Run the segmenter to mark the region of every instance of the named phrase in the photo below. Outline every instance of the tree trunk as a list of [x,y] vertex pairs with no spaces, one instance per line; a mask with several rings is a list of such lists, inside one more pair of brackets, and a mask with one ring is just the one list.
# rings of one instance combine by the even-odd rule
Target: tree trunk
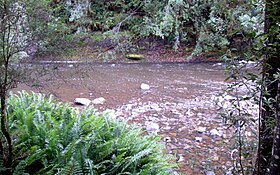
[[280,173],[280,80],[279,82],[280,78],[279,76],[278,81],[278,86],[277,103],[277,112],[276,121],[276,125],[274,133],[273,149],[272,152],[271,168],[271,174],[275,174],[275,175]]
[[6,170],[5,171],[5,175],[11,175],[12,173],[12,149],[13,151],[12,140],[10,134],[7,130],[6,123],[6,94],[7,90],[6,89],[4,85],[3,89],[1,86],[1,94],[0,92],[1,104],[0,108],[1,110],[1,129],[3,136],[4,134],[4,139],[7,144],[8,151],[5,151],[2,143],[0,144],[1,154],[3,158],[4,162],[3,162],[5,166]]
[[[277,39],[277,35],[275,33],[275,28],[277,25],[277,20],[274,19],[279,18],[279,0],[266,0],[265,21],[265,26],[264,30],[267,37],[265,55],[265,60],[263,64],[263,85],[261,99],[262,101],[260,109],[261,110],[260,117],[259,139],[259,143],[258,154],[255,171],[253,174],[261,175],[268,174],[274,175],[279,174],[278,168],[276,172],[272,173],[272,169],[276,169],[272,166],[272,162],[277,162],[278,149],[278,144],[280,143],[278,139],[280,129],[277,126],[280,125],[280,118],[279,114],[275,112],[279,105],[277,105],[276,100],[279,95],[279,80],[275,80],[275,74],[280,70],[279,49],[275,44]],[[278,125],[273,127],[272,121],[276,121]],[[277,157],[272,157],[274,153]]]

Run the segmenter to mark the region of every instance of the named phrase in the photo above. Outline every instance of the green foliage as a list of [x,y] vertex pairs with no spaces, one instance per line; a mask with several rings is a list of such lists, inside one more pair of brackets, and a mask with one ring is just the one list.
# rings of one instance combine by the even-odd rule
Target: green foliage
[[[279,26],[275,25],[278,22],[277,17],[270,18],[270,15],[266,15],[265,19],[273,25],[272,30],[264,30],[263,19],[263,2],[251,1],[251,5],[259,8],[253,8],[251,12],[247,13],[243,12],[246,5],[235,7],[238,9],[230,14],[239,21],[241,25],[237,25],[236,29],[231,30],[233,33],[237,33],[242,36],[240,43],[243,48],[233,47],[227,51],[223,58],[227,65],[228,79],[230,82],[226,92],[232,96],[229,101],[231,108],[223,108],[221,113],[227,122],[235,131],[234,140],[232,149],[237,153],[234,159],[234,171],[238,174],[269,174],[271,162],[271,155],[273,158],[272,146],[276,123],[277,105],[276,96],[277,84],[279,68],[279,62],[277,48],[279,44],[279,39],[275,36],[279,35]],[[255,111],[247,104],[256,103]],[[248,67],[248,62],[253,62],[255,67]],[[279,6],[273,5],[273,9],[278,12]],[[267,2],[266,6],[270,6]],[[259,106],[259,111],[256,110]]]
[[7,112],[9,120],[8,124],[10,132],[13,137],[14,146],[15,168],[14,174],[113,174],[152,174],[170,174],[172,166],[174,167],[171,156],[163,154],[164,146],[159,143],[159,138],[155,136],[143,136],[143,131],[132,126],[128,126],[125,122],[119,122],[111,118],[106,114],[98,114],[94,109],[90,108],[80,111],[71,107],[67,104],[57,102],[51,97],[47,97],[41,94],[21,92],[17,95],[11,95],[8,101],[8,105]]
[[[186,44],[196,46],[192,55],[196,55],[217,49],[221,49],[228,48],[236,34],[239,33],[246,35],[253,32],[258,35],[262,33],[264,1],[251,0],[247,2],[240,1],[208,1],[202,0],[194,1],[172,0],[149,0],[143,1],[137,0],[95,1],[97,0],[60,1],[40,0],[38,4],[43,3],[44,13],[39,16],[48,16],[48,20],[45,26],[38,23],[37,31],[45,34],[47,39],[40,43],[46,46],[51,46],[55,47],[59,46],[56,41],[62,40],[69,35],[74,35],[80,33],[102,32],[115,31],[112,33],[118,35],[118,32],[127,31],[133,33],[135,38],[158,37],[172,44],[175,50]],[[31,25],[35,28],[37,24]],[[117,44],[122,44],[122,42],[117,42]]]

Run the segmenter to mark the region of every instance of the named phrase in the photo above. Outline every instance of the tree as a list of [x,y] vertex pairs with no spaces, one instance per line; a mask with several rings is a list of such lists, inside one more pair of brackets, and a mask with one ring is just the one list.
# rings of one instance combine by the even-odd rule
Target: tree
[[[31,51],[35,47],[35,52],[40,47],[44,47],[58,40],[57,36],[61,37],[65,29],[59,25],[62,19],[55,18],[51,13],[57,9],[50,8],[51,0],[42,0],[38,1],[30,0],[0,0],[0,111],[1,123],[0,146],[0,163],[5,167],[4,174],[11,175],[16,164],[15,159],[21,159],[17,157],[13,157],[13,148],[12,137],[9,132],[9,127],[7,123],[8,118],[6,112],[7,103],[6,103],[8,91],[16,86],[18,82],[26,82],[34,80],[30,71],[37,71],[23,63],[23,58],[27,59],[29,57],[27,53],[32,45]],[[41,75],[47,73],[40,70]]]
[[3,163],[6,168],[5,174],[9,175],[12,172],[13,146],[12,140],[6,125],[7,116],[6,115],[6,102],[7,94],[8,90],[14,87],[15,83],[16,71],[15,70],[16,54],[20,52],[23,47],[23,35],[24,28],[23,24],[25,19],[20,15],[23,15],[23,11],[22,7],[20,3],[16,4],[9,0],[0,1],[0,55],[0,91],[1,107],[0,105],[1,113],[1,132],[3,136],[0,143],[0,155],[3,160]]
[[280,171],[280,139],[279,141],[280,133],[280,82],[278,76],[280,68],[279,47],[279,35],[280,1],[278,0],[266,0],[265,23],[265,35],[266,37],[264,51],[265,55],[265,59],[263,65],[263,85],[261,99],[262,103],[261,104],[260,128],[259,129],[259,142],[258,155],[256,169],[254,174],[278,174]]

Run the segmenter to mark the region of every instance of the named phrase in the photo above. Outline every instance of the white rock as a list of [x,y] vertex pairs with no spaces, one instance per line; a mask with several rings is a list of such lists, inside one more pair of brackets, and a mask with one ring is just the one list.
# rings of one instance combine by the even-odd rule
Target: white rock
[[215,136],[221,136],[222,134],[215,129],[211,129],[213,130],[210,130],[210,135]]
[[195,137],[195,141],[200,142],[202,141],[202,137]]
[[167,137],[163,138],[163,142],[164,140],[167,144],[168,143],[172,141],[170,137]]
[[182,154],[178,155],[179,157],[178,162],[183,162],[185,160]]
[[106,98],[100,97],[95,99],[91,102],[94,104],[104,104],[106,100],[104,99]]
[[86,98],[76,98],[74,101],[75,104],[87,106],[91,103],[91,100],[90,100]]
[[28,52],[23,51],[21,51],[13,55],[15,58],[20,59],[25,59],[31,57],[26,53]]
[[150,133],[157,133],[159,130],[159,125],[156,123],[151,122],[147,121],[148,122],[145,122],[147,132]]
[[141,83],[141,89],[144,90],[149,90],[150,88],[151,87],[147,84],[143,83]]
[[197,131],[198,133],[202,133],[206,131],[206,127],[198,127]]
[[214,175],[216,174],[212,171],[208,171],[204,174],[207,175]]
[[245,131],[244,135],[248,137],[251,137],[252,135],[252,133],[248,131]]
[[104,111],[102,112],[110,117],[110,118],[114,119],[118,118],[116,116],[116,111],[112,109],[107,109]]
[[218,63],[211,65],[214,67],[218,66],[222,66],[224,64],[222,63]]
[[152,104],[150,104],[150,108],[156,110],[157,111],[161,111],[161,109],[158,104],[154,103]]

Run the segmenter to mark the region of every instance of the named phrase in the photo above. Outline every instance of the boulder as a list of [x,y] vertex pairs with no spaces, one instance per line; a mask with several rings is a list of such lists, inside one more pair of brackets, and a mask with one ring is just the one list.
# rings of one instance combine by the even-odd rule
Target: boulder
[[88,106],[91,102],[92,101],[86,98],[76,98],[74,101],[75,104],[80,105]]
[[104,99],[106,98],[100,97],[95,99],[91,102],[94,104],[104,104],[106,100]]

